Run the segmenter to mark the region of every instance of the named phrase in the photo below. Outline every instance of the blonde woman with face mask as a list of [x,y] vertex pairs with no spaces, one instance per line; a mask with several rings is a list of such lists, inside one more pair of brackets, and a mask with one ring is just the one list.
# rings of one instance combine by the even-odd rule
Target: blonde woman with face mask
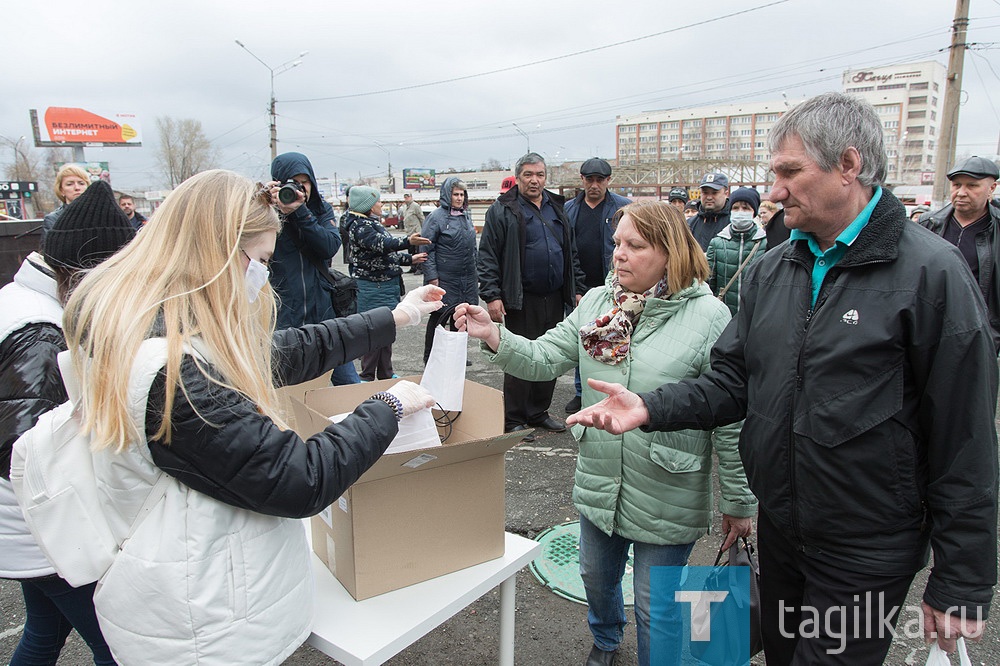
[[288,429],[275,387],[313,379],[376,346],[392,343],[399,326],[420,324],[421,315],[439,307],[442,290],[429,286],[413,292],[400,306],[275,332],[276,302],[266,276],[280,222],[273,208],[278,185],[259,186],[231,172],[216,170],[195,175],[170,194],[134,243],[85,277],[66,306],[64,328],[81,389],[81,419],[93,439],[95,472],[113,531],[122,540],[152,489],[166,475],[166,489],[119,554],[94,598],[99,622],[114,655],[121,663],[218,664],[249,660],[263,664],[281,663],[310,633],[312,600],[311,568],[302,519],[326,508],[375,462],[395,436],[400,417],[434,403],[423,389],[405,381],[361,404],[352,415],[305,440]]

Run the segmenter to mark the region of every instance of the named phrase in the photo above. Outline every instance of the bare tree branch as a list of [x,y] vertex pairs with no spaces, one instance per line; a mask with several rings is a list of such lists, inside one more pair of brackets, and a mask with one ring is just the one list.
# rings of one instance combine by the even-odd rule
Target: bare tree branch
[[205,136],[200,121],[192,119],[176,119],[169,117],[158,117],[156,121],[160,142],[156,157],[168,186],[172,189],[188,178],[202,171],[213,167],[219,158],[218,151]]

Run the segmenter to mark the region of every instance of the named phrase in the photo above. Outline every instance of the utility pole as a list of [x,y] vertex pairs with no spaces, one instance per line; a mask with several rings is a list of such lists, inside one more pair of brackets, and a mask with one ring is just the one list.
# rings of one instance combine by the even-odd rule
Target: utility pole
[[277,154],[276,109],[276,102],[274,84],[274,80],[276,76],[289,70],[301,64],[302,62],[301,58],[308,54],[308,51],[303,51],[299,53],[298,59],[291,60],[275,67],[271,67],[254,53],[239,40],[234,40],[236,44],[264,66],[270,72],[270,102],[269,106],[270,126],[270,140],[271,160],[273,161]]
[[944,102],[940,135],[937,150],[932,202],[935,207],[942,206],[947,199],[947,182],[946,173],[955,160],[959,106],[966,45],[966,37],[968,25],[969,0],[956,0],[956,12],[953,24],[948,69],[944,94]]
[[270,116],[270,140],[271,160],[273,162],[277,155],[277,142],[276,119],[276,102],[274,94],[273,81],[273,75],[272,73],[271,82],[271,92],[269,112]]

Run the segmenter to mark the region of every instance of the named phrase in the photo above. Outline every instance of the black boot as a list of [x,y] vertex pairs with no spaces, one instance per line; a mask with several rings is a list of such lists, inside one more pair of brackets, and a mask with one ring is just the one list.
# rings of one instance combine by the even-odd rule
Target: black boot
[[617,654],[617,650],[611,651],[606,651],[599,648],[595,645],[593,645],[586,662],[586,666],[613,666]]

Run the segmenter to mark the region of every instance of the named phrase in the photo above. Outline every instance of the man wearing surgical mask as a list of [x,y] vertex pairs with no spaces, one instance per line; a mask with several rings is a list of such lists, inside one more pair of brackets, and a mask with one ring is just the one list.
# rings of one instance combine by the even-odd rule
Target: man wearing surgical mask
[[727,305],[734,317],[738,309],[740,290],[743,278],[750,265],[762,257],[767,247],[766,233],[754,220],[760,205],[760,195],[754,188],[742,187],[733,191],[729,196],[730,214],[730,223],[710,241],[706,253],[711,273],[708,283],[713,292]]

